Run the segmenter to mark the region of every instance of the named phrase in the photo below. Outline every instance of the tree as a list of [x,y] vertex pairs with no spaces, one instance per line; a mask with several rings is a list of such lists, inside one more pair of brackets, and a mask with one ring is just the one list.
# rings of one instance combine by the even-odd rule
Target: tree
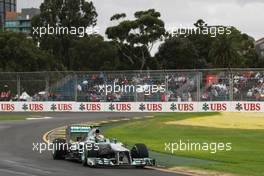
[[[194,24],[195,28],[193,33],[178,37],[187,37],[195,46],[198,52],[199,56],[199,60],[205,64],[200,68],[213,68],[218,67],[216,68],[237,67],[256,67],[256,63],[258,63],[258,60],[254,44],[254,39],[246,34],[245,34],[238,30],[234,27],[228,27],[223,26],[219,25],[213,26],[209,26],[204,20],[200,19]],[[213,31],[217,33],[214,37],[207,31]],[[225,33],[219,34],[220,28],[225,29]],[[199,30],[203,30],[208,32],[202,33],[196,32]],[[230,32],[227,31],[227,27],[228,28]]]
[[70,52],[70,56],[74,61],[73,69],[77,71],[85,71],[90,70],[88,71],[109,70],[114,70],[118,67],[119,63],[118,52],[117,48],[109,42],[104,41],[103,37],[95,35],[88,38],[83,38],[79,40],[74,43],[74,47],[71,48]]
[[[237,52],[240,58],[240,65],[239,63],[238,67],[259,67],[258,64],[259,60],[257,54],[257,52],[255,46],[255,42],[254,38],[244,33],[243,33],[234,27],[232,27],[231,30],[232,31],[230,35],[229,36],[232,41],[234,46],[237,50]],[[259,66],[262,67],[262,65]],[[241,64],[242,63],[244,64]]]
[[124,13],[120,14],[115,14],[110,20],[123,20],[118,25],[107,28],[106,33],[107,37],[112,40],[119,49],[119,53],[120,52],[123,59],[124,64],[129,64],[131,69],[146,69],[152,67],[147,63],[153,62],[153,57],[152,59],[150,53],[152,50],[154,45],[157,41],[161,40],[163,35],[165,34],[165,30],[164,23],[160,18],[161,14],[153,9],[151,9],[144,11],[139,11],[134,14],[135,20],[129,20],[123,19],[127,16]]
[[53,57],[50,53],[40,50],[31,39],[27,38],[24,34],[19,33],[7,32],[1,32],[0,35],[0,67],[1,71],[15,72],[36,71],[41,71],[54,70],[55,66],[55,61],[54,63]]
[[213,63],[214,68],[215,67],[224,67],[222,68],[239,67],[241,68],[246,67],[256,67],[258,62],[258,59],[254,43],[254,39],[246,34],[245,34],[233,27],[231,28],[231,32],[228,36],[228,34],[220,35],[217,36],[212,43],[212,46],[209,53],[210,62]]
[[[215,40],[208,34],[204,34],[196,32],[193,33],[186,36],[194,45],[198,53],[200,62],[205,64],[200,65],[198,68],[206,68],[210,67],[210,63],[209,54],[212,43]],[[193,25],[198,29],[193,29],[196,30],[202,30],[208,27],[204,20],[200,19]]]
[[[211,59],[214,66],[214,67],[225,68],[239,67],[240,64],[241,66],[241,61],[242,61],[233,42],[229,36],[224,35],[222,36],[218,36],[216,40],[213,42],[212,47],[209,53],[209,55]],[[243,61],[242,64],[244,63]]]
[[[80,27],[95,27],[97,19],[97,14],[94,6],[92,2],[88,2],[84,0],[44,0],[40,7],[41,12],[39,16],[34,17],[32,21],[33,27],[47,27],[48,25],[51,27],[66,27],[70,30],[73,26],[76,30]],[[60,63],[70,70],[71,70],[73,65],[72,61],[69,56],[69,51],[75,41],[80,39],[78,34],[74,34],[48,35],[48,34],[41,37],[38,35],[33,36],[36,41],[40,42],[40,47],[45,50],[51,51],[57,59],[56,62]]]
[[162,69],[192,69],[197,68],[197,65],[199,65],[198,54],[198,53],[193,44],[189,39],[185,38],[178,37],[174,37],[166,40],[159,48],[159,50],[156,56],[161,65]]

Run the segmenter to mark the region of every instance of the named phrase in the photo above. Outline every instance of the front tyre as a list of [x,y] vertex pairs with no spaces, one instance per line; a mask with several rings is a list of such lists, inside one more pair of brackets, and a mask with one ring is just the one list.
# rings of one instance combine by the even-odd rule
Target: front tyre
[[131,154],[132,158],[147,158],[149,157],[149,153],[147,148],[145,144],[135,144],[133,148],[131,150]]
[[[143,159],[141,158],[149,158],[149,153],[147,148],[145,144],[135,144],[133,148],[131,150],[131,155],[132,159],[136,158],[140,159],[139,158]],[[135,167],[139,168],[143,168],[146,166],[144,165],[140,165]]]

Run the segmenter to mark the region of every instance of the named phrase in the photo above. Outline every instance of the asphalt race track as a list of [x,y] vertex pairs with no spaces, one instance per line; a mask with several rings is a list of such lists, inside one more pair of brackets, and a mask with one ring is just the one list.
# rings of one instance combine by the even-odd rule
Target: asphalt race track
[[[50,152],[45,152],[40,155],[37,151],[33,151],[33,142],[43,142],[42,137],[44,133],[54,128],[74,123],[103,120],[120,118],[121,117],[128,117],[141,116],[145,115],[132,113],[128,114],[114,113],[49,113],[33,114],[19,113],[24,116],[27,115],[39,115],[47,117],[53,117],[52,119],[34,120],[8,121],[0,121],[0,176],[123,176],[175,176],[179,176],[178,174],[165,172],[149,169],[119,168],[94,168],[84,167],[79,163],[53,160]],[[5,113],[0,113],[1,116],[11,114]],[[12,113],[15,117],[18,113]]]

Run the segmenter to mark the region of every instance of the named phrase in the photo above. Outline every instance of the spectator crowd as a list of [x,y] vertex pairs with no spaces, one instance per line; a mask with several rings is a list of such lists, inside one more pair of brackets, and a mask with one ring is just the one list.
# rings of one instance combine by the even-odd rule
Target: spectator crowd
[[[38,90],[35,92],[27,92],[25,87],[19,96],[17,93],[17,88],[11,87],[7,84],[0,85],[1,86],[0,101],[69,101],[92,102],[133,102],[137,101],[148,102],[167,101],[180,102],[203,101],[227,101],[231,100],[238,101],[264,101],[264,72],[258,71],[220,72],[216,73],[192,72],[145,72],[131,73],[127,72],[109,73],[100,72],[102,73],[84,74],[79,74],[75,83],[74,78],[65,79],[63,83],[58,85],[62,87],[51,88],[48,90]],[[107,94],[100,90],[103,85],[134,86],[139,85],[143,87],[147,85],[156,85],[158,88],[165,87],[165,91],[150,92],[149,94],[141,93],[133,91],[113,91]],[[209,81],[208,75],[212,75]],[[66,90],[65,86],[71,87]]]

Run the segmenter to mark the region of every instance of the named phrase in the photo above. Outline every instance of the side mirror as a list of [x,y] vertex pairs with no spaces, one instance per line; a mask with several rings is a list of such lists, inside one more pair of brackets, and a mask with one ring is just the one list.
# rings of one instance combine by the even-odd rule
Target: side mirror
[[115,137],[114,139],[113,137],[112,142],[116,144],[117,143],[117,139]]

